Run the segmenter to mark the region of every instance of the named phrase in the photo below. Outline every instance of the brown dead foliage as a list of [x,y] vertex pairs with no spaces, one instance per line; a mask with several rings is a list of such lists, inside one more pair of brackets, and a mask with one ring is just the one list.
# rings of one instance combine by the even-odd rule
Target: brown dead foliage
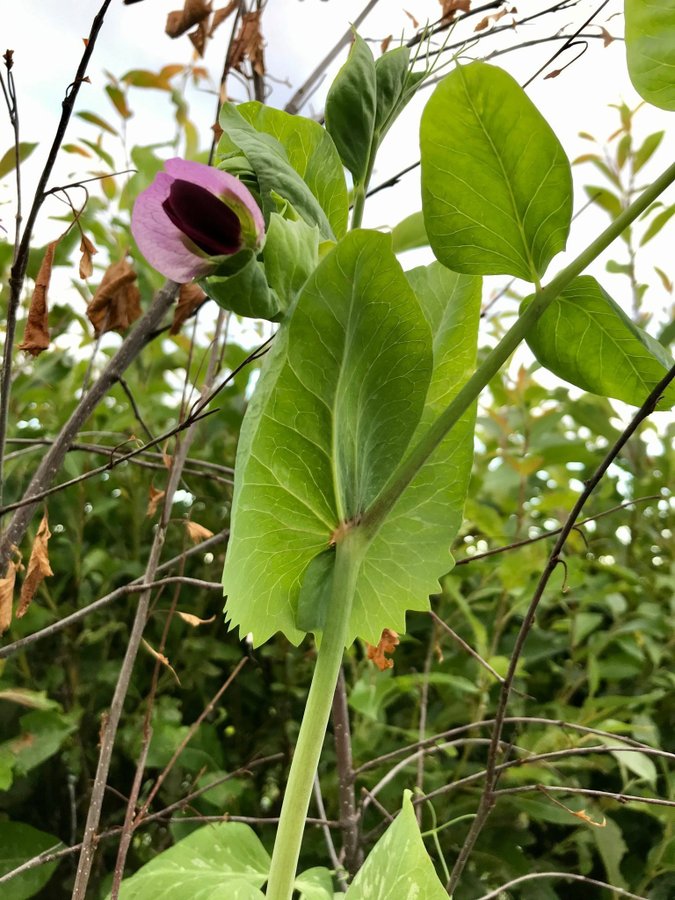
[[53,575],[48,556],[48,542],[51,536],[48,524],[48,517],[46,511],[37,532],[33,545],[27,569],[26,576],[23,582],[16,615],[18,619],[25,615],[39,586],[44,579]]
[[165,30],[166,34],[173,39],[181,36],[191,28],[207,19],[211,12],[212,8],[209,0],[185,0],[183,9],[169,12],[167,19]]
[[141,315],[140,293],[136,284],[136,273],[125,258],[110,265],[106,271],[100,284],[87,308],[87,315],[94,328],[96,336],[111,331],[124,331]]
[[393,654],[400,641],[397,633],[391,629],[385,628],[382,632],[380,640],[377,646],[375,647],[367,643],[367,658],[373,662],[381,672],[393,667],[394,663],[392,659],[387,659],[386,654]]
[[189,283],[180,286],[178,300],[169,334],[173,335],[177,334],[186,320],[201,306],[207,297],[204,291],[197,284]]
[[47,296],[52,272],[55,250],[59,240],[48,243],[37,277],[34,290],[29,309],[28,318],[24,333],[24,337],[18,349],[26,352],[35,357],[49,347],[50,340],[49,336]]
[[82,255],[79,266],[79,274],[82,279],[88,279],[93,274],[93,257],[98,251],[92,242],[86,235],[82,234],[80,248]]
[[21,568],[21,561],[16,546],[13,549],[15,556],[8,564],[5,576],[0,579],[0,635],[4,633],[9,627],[12,621],[13,605],[13,596],[17,573]]
[[193,521],[185,520],[185,525],[190,539],[196,544],[213,536],[213,532],[201,525]]
[[240,69],[242,63],[245,59],[250,62],[253,69],[258,75],[263,76],[265,72],[264,59],[264,42],[260,27],[261,10],[245,13],[242,17],[240,28],[232,44],[228,61],[228,69]]

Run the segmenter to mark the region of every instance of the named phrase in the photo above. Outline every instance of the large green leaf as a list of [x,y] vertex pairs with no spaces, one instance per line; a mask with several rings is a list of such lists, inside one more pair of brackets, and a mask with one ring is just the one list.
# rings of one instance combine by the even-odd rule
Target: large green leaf
[[[239,108],[226,102],[221,109],[220,122],[224,132],[218,147],[219,155],[226,157],[221,164],[227,169],[227,154],[232,154],[235,148],[244,154],[257,178],[266,219],[278,208],[272,192],[286,199],[310,225],[317,225],[323,237],[331,241],[345,231],[347,218],[347,195],[342,168],[329,135],[316,123],[301,117],[290,116],[280,111],[267,109],[255,103],[248,103]],[[234,156],[237,166],[241,164],[240,157]]]
[[356,519],[373,501],[405,451],[422,413],[432,368],[431,334],[423,313],[391,249],[389,236],[367,231],[352,232],[325,257],[302,292],[290,318],[275,339],[276,346],[247,414],[238,451],[231,534],[224,574],[228,619],[244,633],[252,632],[257,645],[280,629],[296,643],[304,636],[295,621],[302,578],[311,560],[329,547],[332,535],[340,523]]
[[625,35],[628,69],[631,80],[636,90],[644,99],[658,107],[669,110],[675,110],[675,0],[625,0]]
[[410,798],[411,792],[405,791],[401,812],[375,846],[354,879],[345,896],[347,900],[423,900],[448,900],[448,896],[437,875],[423,842]]
[[421,126],[422,191],[425,224],[435,256],[447,267],[468,274],[508,274],[535,282],[543,275],[552,257],[565,247],[572,213],[572,186],[570,165],[553,131],[514,79],[500,68],[478,62],[458,67],[440,83],[424,109]]
[[[581,276],[562,292],[545,311],[527,337],[527,342],[541,364],[562,378],[588,391],[639,406],[672,365],[672,361],[664,347],[634,324],[593,277]],[[667,408],[675,402],[675,388],[670,385],[659,408]],[[523,304],[528,304],[532,298],[527,298]]]
[[119,900],[146,900],[158,897],[170,897],[174,900],[250,900],[263,894],[259,890],[268,877],[270,858],[259,839],[249,826],[239,823],[223,822],[202,827],[160,854],[123,882]]
[[[0,875],[6,874],[28,860],[60,844],[58,838],[36,829],[29,825],[17,822],[3,821],[0,824]],[[24,872],[2,885],[1,893],[3,900],[26,900],[39,892],[50,879],[58,863],[54,861]]]
[[356,34],[347,60],[338,73],[330,88],[326,99],[325,110],[326,127],[337,147],[340,157],[352,175],[355,183],[363,183],[366,177],[373,148],[373,140],[377,107],[377,89],[375,65],[373,55],[367,43]]
[[[0,178],[4,178],[8,174],[16,168],[17,158],[16,147],[12,146],[6,151],[0,159]],[[37,143],[20,142],[18,146],[18,155],[20,164],[29,157],[37,146]]]
[[[397,502],[369,547],[362,565],[355,596],[351,624],[353,632],[376,644],[384,627],[405,631],[405,610],[425,610],[429,608],[429,595],[439,590],[438,579],[453,567],[450,546],[461,524],[473,456],[474,408],[463,416]],[[415,436],[422,435],[474,371],[481,293],[480,278],[453,273],[436,262],[431,266],[412,269],[407,276],[417,296],[433,336],[433,373],[422,417]]]
[[395,253],[400,253],[410,249],[413,249],[429,245],[429,240],[424,223],[423,213],[421,211],[413,213],[405,218],[392,229],[392,244]]

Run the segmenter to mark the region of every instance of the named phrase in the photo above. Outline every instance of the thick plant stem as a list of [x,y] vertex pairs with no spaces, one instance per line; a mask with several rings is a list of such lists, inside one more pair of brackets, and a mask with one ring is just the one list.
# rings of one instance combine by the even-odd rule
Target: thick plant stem
[[291,900],[293,886],[310,798],[343,656],[357,575],[367,544],[361,529],[357,527],[348,531],[342,541],[337,544],[331,598],[325,626],[286,788],[279,825],[274,847],[266,900]]
[[555,298],[601,254],[675,179],[675,162],[657,179],[594,240],[587,248],[535,295],[531,303],[432,425],[392,475],[382,492],[362,518],[361,525],[371,533],[375,533],[406,488],[459,419],[477,398],[483,389],[501,368]]

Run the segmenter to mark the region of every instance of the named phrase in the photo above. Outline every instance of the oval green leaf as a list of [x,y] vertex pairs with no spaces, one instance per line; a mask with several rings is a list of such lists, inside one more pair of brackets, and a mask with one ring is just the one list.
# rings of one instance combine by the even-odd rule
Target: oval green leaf
[[[61,843],[57,837],[20,822],[2,821],[0,825],[0,875],[4,875],[18,867],[28,860],[54,847],[58,847]],[[41,891],[50,879],[59,862],[53,861],[26,871],[14,877],[1,887],[3,900],[26,900]]]
[[507,274],[537,283],[553,257],[565,247],[572,215],[572,182],[569,162],[555,134],[515,80],[500,68],[478,62],[458,67],[440,83],[424,109],[421,126],[422,195],[425,223],[433,251],[442,264],[459,272],[476,275]]
[[625,38],[628,70],[632,83],[641,97],[657,107],[668,110],[675,110],[675,0],[625,0]]
[[[643,330],[636,326],[593,277],[580,276],[560,294],[546,310],[527,337],[527,343],[541,364],[563,379],[587,391],[640,406],[673,364],[665,348]],[[668,408],[675,403],[675,388],[671,384],[657,408]],[[531,302],[528,297],[523,304]]]
[[343,163],[351,173],[355,183],[363,183],[366,177],[372,152],[377,105],[377,89],[375,63],[372,52],[364,40],[356,34],[347,60],[338,73],[327,95],[325,107],[326,129],[333,139]]
[[423,842],[410,798],[411,792],[405,791],[401,812],[372,850],[345,895],[346,900],[423,900],[448,900],[448,895],[438,877]]

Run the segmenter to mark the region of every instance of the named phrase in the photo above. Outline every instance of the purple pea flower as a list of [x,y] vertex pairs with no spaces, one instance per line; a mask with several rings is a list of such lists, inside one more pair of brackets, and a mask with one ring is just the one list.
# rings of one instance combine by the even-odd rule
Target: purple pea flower
[[150,186],[137,197],[132,213],[131,230],[140,250],[151,265],[166,277],[179,283],[185,283],[209,274],[227,257],[246,249],[258,249],[264,240],[264,220],[255,199],[243,183],[230,174],[200,163],[175,158],[165,161],[165,170],[158,173]]

